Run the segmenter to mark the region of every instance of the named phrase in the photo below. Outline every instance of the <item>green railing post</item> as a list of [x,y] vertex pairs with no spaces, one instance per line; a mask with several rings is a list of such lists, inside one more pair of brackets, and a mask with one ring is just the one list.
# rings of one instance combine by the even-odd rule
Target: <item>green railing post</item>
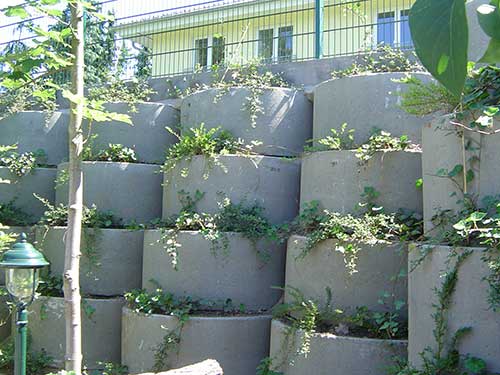
[[27,345],[27,332],[28,316],[27,312],[26,305],[22,304],[18,306],[17,312],[16,323],[16,328],[17,332],[15,340],[15,375],[26,375],[26,367]]
[[324,0],[315,0],[315,58],[320,59],[323,55],[323,46],[324,14]]

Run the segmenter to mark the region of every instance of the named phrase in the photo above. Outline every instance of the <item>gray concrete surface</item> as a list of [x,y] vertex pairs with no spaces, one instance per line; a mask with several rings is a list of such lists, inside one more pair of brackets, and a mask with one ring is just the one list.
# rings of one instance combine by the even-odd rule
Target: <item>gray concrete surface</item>
[[[84,184],[84,204],[89,207],[94,203],[100,211],[111,211],[117,218],[121,218],[125,223],[134,220],[140,223],[144,223],[161,216],[162,177],[159,173],[159,166],[147,164],[119,163],[109,162],[83,162]],[[56,187],[56,203],[67,203],[67,185]],[[58,166],[58,174],[67,169],[67,163],[63,163]]]
[[[422,127],[430,118],[409,115],[399,106],[401,101],[399,93],[406,89],[406,85],[392,80],[404,77],[406,73],[376,73],[329,80],[318,85],[314,91],[314,110],[313,139],[319,139],[331,134],[331,128],[340,130],[342,124],[347,123],[348,129],[355,129],[354,138],[357,144],[366,142],[375,127],[389,132],[394,136],[408,135],[409,139],[416,143],[420,143]],[[430,75],[423,73],[412,73],[412,75],[425,81],[430,80]]]
[[[271,317],[267,315],[247,316],[224,317],[210,316],[200,317],[192,316],[186,323],[182,331],[181,338],[177,353],[169,353],[167,369],[180,367],[210,358],[217,360],[223,369],[225,374],[254,375],[256,368],[261,360],[269,354],[269,340]],[[128,366],[130,373],[150,371],[155,362],[154,358],[155,352],[165,335],[178,327],[178,321],[176,317],[155,314],[147,316],[135,313],[124,307],[122,318],[122,363]]]
[[253,151],[259,154],[275,156],[299,156],[307,142],[312,136],[312,105],[301,91],[283,88],[266,89],[259,99],[264,113],[257,114],[256,124],[252,125],[250,112],[246,107],[251,91],[245,88],[233,88],[221,95],[221,90],[213,89],[205,90],[191,95],[182,100],[181,113],[181,124],[184,131],[203,123],[208,128],[220,127],[231,132],[236,138],[240,138],[249,143],[253,141],[260,141],[263,145],[255,147]]
[[366,187],[374,187],[380,194],[376,200],[376,204],[384,207],[386,212],[395,212],[402,207],[422,214],[422,190],[415,187],[416,180],[422,176],[421,153],[413,152],[398,152],[378,153],[366,163],[361,164],[354,151],[325,151],[305,154],[302,160],[300,207],[306,203],[315,200],[319,201],[324,208],[334,212],[351,213],[359,212],[359,203],[363,201],[361,197]]
[[[432,305],[438,302],[434,290],[440,288],[444,279],[443,274],[447,271],[451,270],[454,260],[448,265],[452,249],[459,254],[466,250],[472,250],[472,254],[465,261],[459,269],[455,293],[452,296],[451,305],[447,311],[448,329],[445,339],[447,344],[458,329],[465,327],[471,327],[471,332],[463,337],[458,348],[461,354],[474,356],[486,361],[488,373],[500,373],[500,341],[497,336],[500,329],[500,314],[489,308],[488,300],[489,286],[484,277],[488,276],[490,271],[486,263],[481,259],[483,250],[479,248],[453,249],[446,246],[436,246],[424,260],[414,271],[409,274],[409,361],[416,366],[421,366],[422,362],[419,354],[427,347],[435,349],[436,345],[433,335],[435,324],[431,315],[436,311]],[[419,252],[414,248],[410,248],[409,263],[419,259]]]
[[402,360],[406,359],[407,347],[407,341],[399,340],[381,340],[338,336],[330,334],[313,334],[311,339],[310,352],[307,356],[293,356],[300,348],[303,333],[299,331],[287,342],[286,325],[278,320],[273,320],[271,326],[270,357],[275,358],[274,363],[278,365],[278,371],[282,371],[286,375],[303,375],[307,374],[316,375],[386,375],[388,367],[395,364],[396,357]]
[[279,299],[282,292],[271,287],[283,286],[284,282],[285,252],[285,245],[270,244],[262,240],[257,243],[257,249],[269,253],[270,258],[267,263],[263,262],[252,245],[251,241],[245,238],[240,233],[227,233],[229,244],[226,254],[219,252],[214,255],[211,241],[205,239],[200,232],[188,231],[182,231],[177,236],[177,241],[181,246],[178,250],[178,271],[171,266],[171,259],[165,250],[161,238],[161,230],[146,230],[144,239],[143,277],[142,282],[144,288],[156,288],[149,282],[152,278],[161,285],[164,289],[177,295],[188,295],[212,301],[224,301],[229,298],[238,306],[241,302],[251,311],[271,308]]
[[[85,299],[82,305],[82,342],[84,364],[89,369],[103,368],[97,362],[107,362],[120,363],[121,351],[121,311],[123,304],[123,299],[118,298],[114,299]],[[31,344],[32,351],[38,352],[43,349],[54,358],[54,366],[60,368],[64,365],[65,340],[64,299],[53,297],[40,297],[29,309],[29,326],[32,339]],[[94,309],[92,315],[85,313],[86,309]]]
[[[355,312],[356,307],[365,306],[374,311],[394,311],[394,305],[381,305],[378,301],[384,292],[394,293],[396,300],[407,301],[407,282],[406,277],[396,278],[401,272],[407,273],[407,246],[399,243],[389,244],[369,245],[359,244],[360,248],[356,265],[357,272],[351,275],[345,263],[345,256],[334,248],[339,243],[334,240],[325,240],[312,249],[309,254],[302,258],[297,258],[302,254],[307,242],[307,237],[293,236],[288,239],[285,284],[299,289],[305,297],[318,301],[320,306],[324,306],[326,302],[326,288],[330,288],[332,295],[332,307],[340,309],[349,313]],[[291,302],[290,294],[285,290],[285,302]],[[401,314],[406,315],[406,307]]]
[[469,61],[478,61],[483,55],[487,48],[490,39],[482,30],[479,24],[476,12],[476,9],[482,4],[489,4],[489,0],[473,0],[466,2],[466,6],[469,28],[469,32],[468,55]]
[[41,111],[25,111],[13,115],[7,118],[0,120],[0,141],[2,145],[18,144],[18,148],[19,152],[33,152],[39,149],[43,149],[47,155],[47,163],[50,165],[56,165],[68,159],[68,135],[67,128],[69,120],[69,116],[67,111],[58,111],[49,116]]
[[[276,157],[256,156],[251,157],[230,155],[220,155],[214,166],[205,156],[194,156],[191,161],[186,160],[179,163],[170,171],[165,173],[163,196],[163,218],[179,213],[182,206],[179,200],[179,192],[183,190],[193,195],[198,190],[205,193],[204,198],[196,205],[199,212],[215,213],[219,211],[219,204],[226,196],[234,203],[243,202],[249,206],[256,203],[265,208],[264,214],[272,223],[277,224],[294,218],[298,212],[299,198],[300,168],[300,162]],[[185,169],[189,174],[184,178],[182,174]]]
[[[223,375],[223,370],[217,361],[210,359],[191,365],[187,366],[181,368],[159,373],[159,375]],[[143,375],[147,375],[149,374],[141,374]],[[154,375],[150,373],[150,375]]]
[[[143,238],[145,233],[139,230],[135,231],[112,229],[84,229],[82,240],[82,254],[80,268],[80,287],[83,294],[98,296],[116,296],[137,288],[141,288]],[[64,269],[65,239],[66,227],[37,227],[36,232],[36,247],[42,251],[50,263],[51,274],[62,276]]]
[[[107,111],[128,114],[132,122],[132,126],[125,123],[116,121],[104,122],[94,122],[91,128],[92,134],[98,135],[93,144],[96,151],[107,147],[109,143],[118,144],[122,144],[127,147],[134,147],[139,161],[145,163],[163,163],[165,156],[165,150],[178,140],[164,128],[167,126],[175,128],[179,125],[179,111],[175,109],[173,101],[167,101],[163,103],[139,103],[135,105],[136,112],[126,103],[109,103],[105,105]],[[88,134],[88,124],[84,124],[84,128],[85,134]]]
[[10,172],[7,167],[0,167],[0,181],[10,181],[10,183],[0,183],[0,202],[6,203],[14,199],[14,205],[22,210],[32,216],[34,222],[38,221],[46,209],[43,203],[34,196],[35,193],[41,197],[46,199],[53,204],[55,200],[55,193],[54,191],[57,168],[36,168],[30,173],[22,177],[18,177]]
[[[427,232],[433,228],[432,217],[441,210],[456,210],[461,208],[458,202],[463,195],[457,184],[463,185],[463,176],[457,176],[454,182],[450,179],[437,176],[438,170],[443,169],[450,171],[457,165],[463,165],[463,156],[462,139],[455,126],[451,124],[448,116],[437,118],[430,124],[424,127],[423,134],[423,154],[422,158],[424,211],[425,228]],[[474,132],[464,131],[466,145],[470,141],[473,149],[466,152],[467,169],[471,169],[470,158],[477,155],[479,162],[474,162],[473,168],[475,173],[474,179],[468,185],[468,192],[476,197],[479,204],[485,196],[497,195],[500,182],[500,134],[490,135],[481,135]],[[498,120],[495,124],[496,129],[499,125]]]

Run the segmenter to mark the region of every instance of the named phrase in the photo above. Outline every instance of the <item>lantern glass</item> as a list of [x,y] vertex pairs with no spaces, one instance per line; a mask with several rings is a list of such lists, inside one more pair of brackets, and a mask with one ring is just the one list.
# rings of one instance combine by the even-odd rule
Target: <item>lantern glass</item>
[[6,287],[9,293],[16,299],[21,302],[29,303],[33,297],[38,285],[38,273],[36,269],[30,268],[6,268]]

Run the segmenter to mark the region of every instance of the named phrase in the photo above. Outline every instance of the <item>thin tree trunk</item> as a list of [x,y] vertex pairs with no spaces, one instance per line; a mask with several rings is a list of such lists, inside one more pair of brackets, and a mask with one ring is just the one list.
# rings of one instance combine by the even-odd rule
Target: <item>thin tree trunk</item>
[[84,70],[84,30],[83,17],[84,11],[82,2],[78,0],[70,4],[71,8],[71,26],[74,32],[72,40],[72,53],[74,57],[74,64],[72,68],[72,93],[79,99],[76,103],[72,102],[71,107],[69,130],[69,180],[68,223],[65,248],[64,289],[66,333],[66,346],[65,367],[67,371],[74,371],[77,375],[81,375],[82,365],[81,314],[81,302],[79,277],[80,259],[80,248],[82,225],[83,189],[83,178],[81,158],[83,143],[82,125],[83,109],[84,80],[83,76]]

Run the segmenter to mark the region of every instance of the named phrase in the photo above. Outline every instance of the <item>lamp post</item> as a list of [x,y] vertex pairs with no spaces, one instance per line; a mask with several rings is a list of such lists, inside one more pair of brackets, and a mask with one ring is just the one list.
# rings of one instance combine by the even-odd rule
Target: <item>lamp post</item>
[[26,375],[27,334],[27,308],[33,301],[38,284],[38,270],[50,264],[45,259],[42,253],[35,249],[31,244],[27,243],[26,234],[22,233],[20,236],[20,242],[16,243],[8,250],[3,254],[0,260],[0,268],[5,268],[5,275],[6,287],[12,299],[16,306],[16,330],[17,332],[15,340],[15,375]]

